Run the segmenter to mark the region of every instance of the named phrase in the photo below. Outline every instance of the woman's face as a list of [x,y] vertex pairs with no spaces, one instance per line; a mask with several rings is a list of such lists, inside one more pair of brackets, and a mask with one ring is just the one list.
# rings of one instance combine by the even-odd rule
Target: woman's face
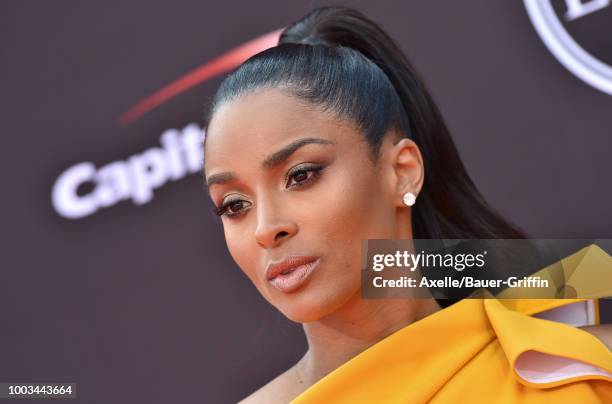
[[399,230],[396,186],[384,158],[376,166],[369,158],[369,150],[359,130],[351,123],[303,102],[277,89],[262,89],[222,104],[209,124],[206,141],[205,170],[211,198],[215,206],[220,209],[226,242],[232,257],[265,298],[291,320],[305,322],[317,320],[335,311],[353,298],[358,298],[360,289],[360,244],[362,239],[405,237],[410,231],[410,222],[404,222]]

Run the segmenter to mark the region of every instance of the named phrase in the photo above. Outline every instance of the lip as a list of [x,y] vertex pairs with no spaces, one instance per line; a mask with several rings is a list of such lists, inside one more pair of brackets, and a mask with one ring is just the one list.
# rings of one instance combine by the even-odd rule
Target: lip
[[320,257],[306,256],[291,256],[280,262],[271,264],[266,268],[266,278],[270,284],[283,293],[292,293],[301,287],[306,281],[310,275],[318,265],[320,261]]
[[306,265],[319,259],[315,256],[290,256],[277,263],[270,263],[266,269],[265,274],[267,280],[269,281],[273,279],[283,272],[289,270],[293,270],[299,266]]

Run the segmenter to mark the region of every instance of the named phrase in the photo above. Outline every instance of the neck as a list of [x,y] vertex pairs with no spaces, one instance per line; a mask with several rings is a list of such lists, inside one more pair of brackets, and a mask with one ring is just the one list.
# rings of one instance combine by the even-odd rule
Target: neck
[[394,332],[441,309],[435,299],[397,299],[393,300],[381,299],[363,300],[358,292],[342,308],[320,320],[303,324],[309,348],[305,355],[296,365],[296,371],[301,382],[310,386],[347,361]]

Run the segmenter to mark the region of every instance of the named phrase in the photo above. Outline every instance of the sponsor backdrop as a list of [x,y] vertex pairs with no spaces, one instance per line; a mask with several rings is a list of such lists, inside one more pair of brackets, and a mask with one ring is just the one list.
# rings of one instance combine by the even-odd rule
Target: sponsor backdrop
[[[90,403],[127,402],[233,402],[241,398],[297,361],[307,347],[300,326],[287,321],[264,301],[227,253],[219,219],[213,215],[201,178],[202,113],[224,74],[247,56],[272,44],[278,30],[315,6],[329,4],[319,1],[211,2],[201,1],[2,2],[0,16],[2,136],[2,241],[0,295],[0,382],[72,382],[77,384],[77,401]],[[451,129],[469,172],[493,205],[536,238],[612,238],[610,167],[612,115],[612,48],[610,26],[612,6],[608,0],[579,0],[494,2],[473,0],[458,2],[402,1],[346,1],[379,22],[401,45],[426,80]]]

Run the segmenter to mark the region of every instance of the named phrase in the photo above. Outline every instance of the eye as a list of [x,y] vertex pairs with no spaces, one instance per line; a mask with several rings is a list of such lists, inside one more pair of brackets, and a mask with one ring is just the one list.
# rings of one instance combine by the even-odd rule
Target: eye
[[[304,164],[291,169],[287,175],[287,188],[292,188],[305,186],[313,181],[320,176],[324,166],[313,164]],[[224,216],[233,218],[243,214],[251,205],[251,203],[245,200],[233,198],[222,203],[221,207],[213,206],[213,212],[218,216]]]
[[296,167],[289,172],[287,176],[287,188],[304,186],[312,181],[321,174],[323,167],[319,165],[308,164]]
[[250,203],[244,200],[238,199],[230,199],[222,204],[220,208],[213,207],[214,213],[219,216],[235,217],[243,213],[250,204]]

